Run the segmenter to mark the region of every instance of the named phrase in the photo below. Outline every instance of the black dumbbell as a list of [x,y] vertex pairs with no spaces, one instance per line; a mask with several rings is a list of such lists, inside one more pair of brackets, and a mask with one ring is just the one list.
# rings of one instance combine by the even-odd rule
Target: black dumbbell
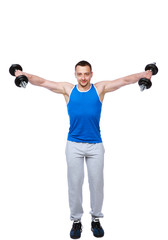
[[[28,79],[25,75],[21,75],[17,77],[16,76],[15,83],[17,87],[21,87],[25,88],[28,83]],[[18,64],[12,64],[10,68],[9,69],[10,74],[13,76],[15,76],[15,72],[18,70],[22,71],[23,70],[21,66]]]
[[[142,91],[146,89],[149,89],[152,85],[152,81],[151,83],[150,79],[145,78],[141,78],[138,82],[139,86],[140,86],[140,90]],[[153,64],[149,64],[145,67],[145,71],[150,70],[152,73],[152,75],[156,75],[158,73],[158,69],[156,65],[156,63],[151,63]]]

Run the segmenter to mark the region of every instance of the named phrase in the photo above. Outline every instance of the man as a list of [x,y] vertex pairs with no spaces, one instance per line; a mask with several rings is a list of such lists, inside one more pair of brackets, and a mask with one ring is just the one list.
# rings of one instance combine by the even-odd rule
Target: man
[[56,93],[59,93],[63,95],[67,104],[67,108],[70,120],[70,126],[68,135],[66,148],[67,170],[69,195],[70,217],[73,222],[72,228],[70,232],[70,237],[76,239],[81,237],[82,228],[81,219],[83,214],[82,201],[82,188],[84,177],[84,159],[87,166],[90,192],[91,212],[92,220],[91,229],[95,237],[104,237],[104,231],[100,223],[99,218],[103,217],[102,211],[103,197],[103,191],[104,181],[103,177],[104,157],[104,148],[101,137],[99,125],[103,100],[106,93],[114,91],[125,85],[136,83],[141,78],[147,78],[151,80],[152,72],[148,71],[131,75],[111,81],[101,81],[91,85],[91,81],[93,74],[91,64],[86,61],[81,61],[75,65],[75,76],[77,80],[77,85],[66,82],[55,82],[44,79],[37,76],[21,72],[19,70],[15,72],[15,76],[26,75],[31,84],[44,87]]

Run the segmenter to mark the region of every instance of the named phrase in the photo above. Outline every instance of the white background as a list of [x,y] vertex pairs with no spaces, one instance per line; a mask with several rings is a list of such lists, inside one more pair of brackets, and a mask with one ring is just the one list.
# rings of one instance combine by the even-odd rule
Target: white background
[[[105,217],[101,222],[105,230],[105,240],[111,239],[116,240],[127,239],[131,240],[168,239],[168,191],[168,167],[167,140],[168,136],[167,91],[167,56],[168,52],[167,45],[168,40],[167,29],[168,16],[166,0],[143,0],[139,1],[131,0],[104,1],[80,0],[54,0],[42,1],[5,0],[0,3],[0,64],[1,68],[0,89],[0,141],[0,240],[40,240],[69,239],[69,232],[72,224],[69,219],[68,193],[66,174],[65,147],[69,123],[65,102],[63,96],[51,92],[28,84],[26,89],[17,88],[14,83],[14,78],[9,73],[10,64],[17,63],[22,65],[24,71],[55,81],[68,81],[75,84],[74,65],[81,60],[90,61],[93,67],[94,76],[92,82],[112,79],[143,71],[146,64],[156,61],[160,72],[152,78],[153,86],[148,91],[140,92],[138,84],[127,86],[115,92],[107,94],[104,101],[101,122],[102,135],[106,152],[105,157],[105,195],[103,211]],[[84,193],[84,210],[82,239],[94,239],[90,230],[89,201],[89,193],[86,175],[83,193]]]

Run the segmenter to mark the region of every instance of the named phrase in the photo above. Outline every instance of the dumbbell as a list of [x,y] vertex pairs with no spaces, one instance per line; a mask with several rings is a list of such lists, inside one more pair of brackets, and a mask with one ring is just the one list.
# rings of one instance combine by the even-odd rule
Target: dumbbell
[[[140,90],[142,91],[146,89],[149,89],[152,85],[152,81],[151,83],[150,79],[145,78],[141,78],[138,82],[139,86],[140,86]],[[153,64],[149,64],[145,67],[145,71],[150,70],[152,73],[152,75],[156,75],[158,73],[158,69],[156,65],[156,63],[151,63]]]
[[[21,75],[17,77],[16,76],[15,83],[17,87],[21,87],[25,88],[28,83],[28,79],[25,75]],[[15,76],[15,72],[18,70],[22,71],[23,70],[21,66],[18,64],[12,64],[10,68],[9,69],[10,74],[13,76]]]

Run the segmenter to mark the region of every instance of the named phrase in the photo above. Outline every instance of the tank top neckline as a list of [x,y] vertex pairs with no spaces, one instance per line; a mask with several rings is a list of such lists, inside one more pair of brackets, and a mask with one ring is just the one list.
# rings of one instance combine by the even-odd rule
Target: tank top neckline
[[81,91],[78,89],[78,85],[76,85],[76,90],[77,88],[78,92],[82,93],[86,93],[90,91],[93,85],[92,83],[90,87],[87,91]]

